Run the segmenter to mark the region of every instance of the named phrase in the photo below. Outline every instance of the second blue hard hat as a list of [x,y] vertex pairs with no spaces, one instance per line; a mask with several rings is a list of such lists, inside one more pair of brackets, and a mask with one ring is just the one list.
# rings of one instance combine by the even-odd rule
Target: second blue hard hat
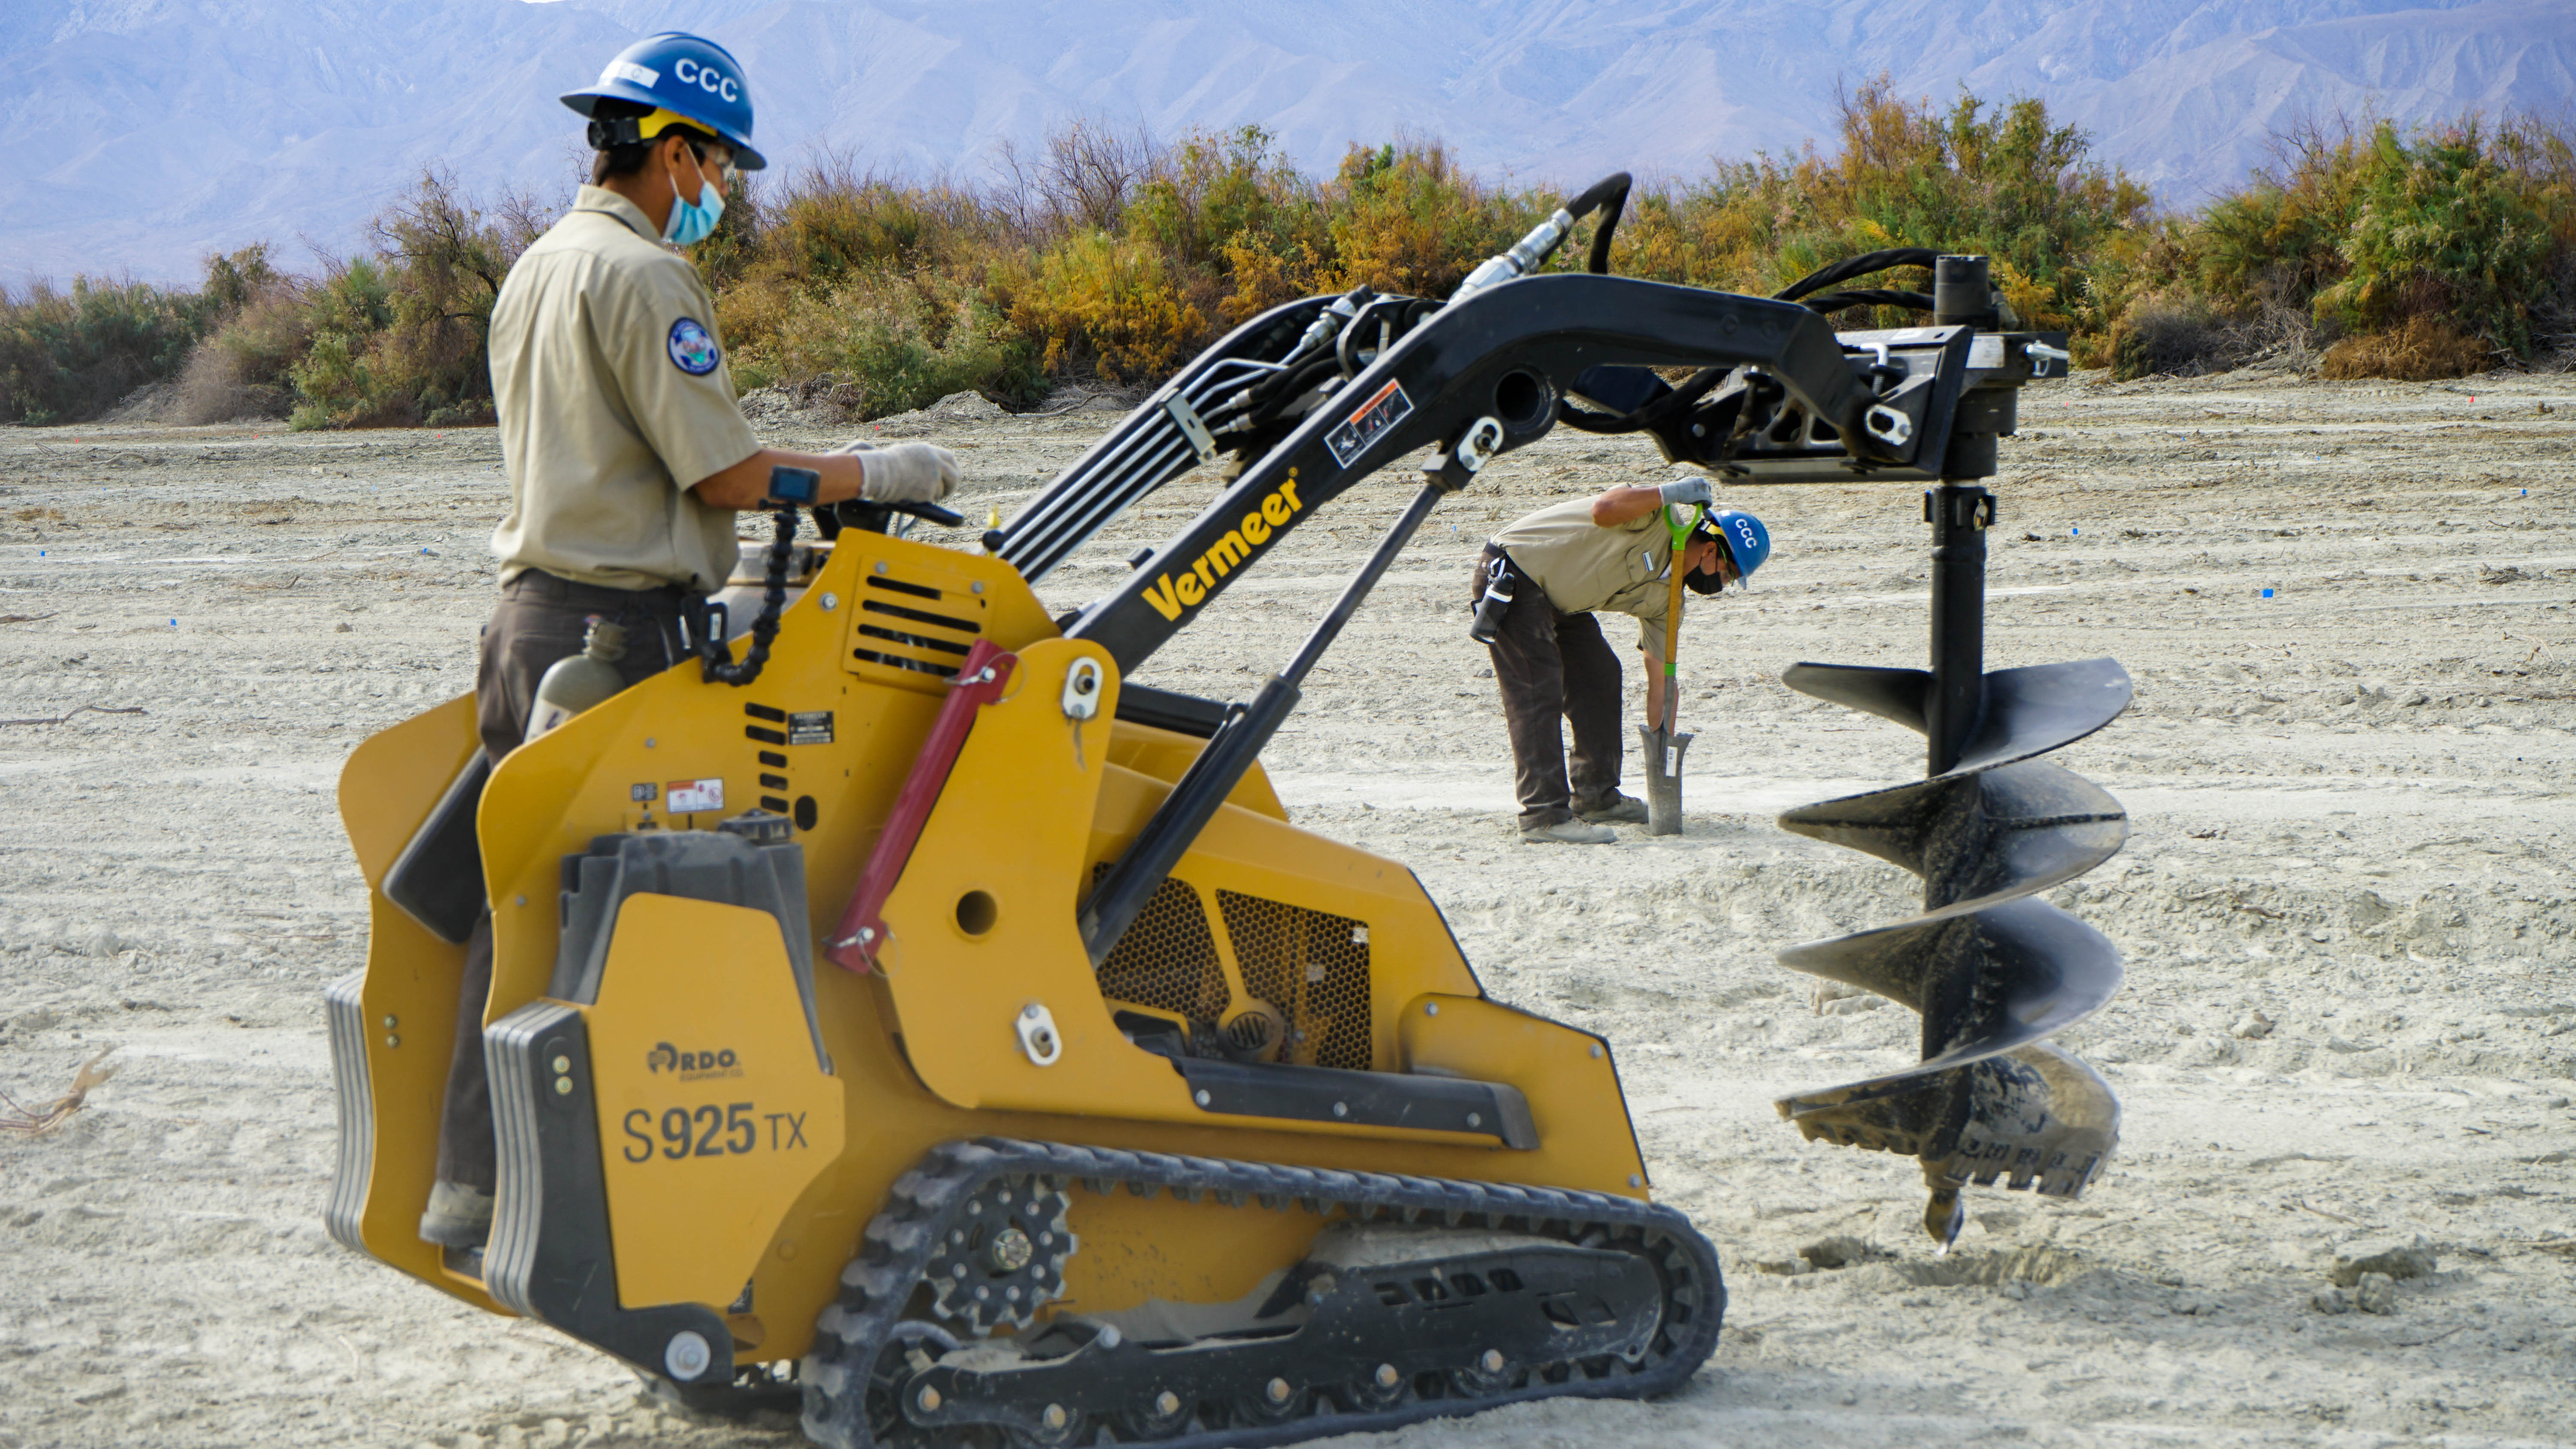
[[1748,578],[1770,556],[1771,544],[1767,530],[1755,516],[1743,509],[1731,508],[1713,509],[1709,515],[1720,538],[1729,549],[1740,575]]
[[[613,99],[647,106],[711,131],[733,151],[736,166],[743,170],[763,169],[767,162],[752,144],[754,112],[740,64],[718,44],[683,32],[666,32],[647,37],[626,48],[608,63],[593,86],[561,96],[563,103],[583,116],[591,115],[598,100]],[[646,139],[657,133],[648,115],[640,134]]]
[[[1734,562],[1739,579],[1748,578],[1769,556],[1771,549],[1768,531],[1756,517],[1740,508],[1703,508],[1694,527],[1694,534],[1712,534],[1720,540]],[[1693,573],[1684,580],[1694,591],[1705,594],[1717,593],[1723,586],[1722,579],[1713,573],[1705,576]]]

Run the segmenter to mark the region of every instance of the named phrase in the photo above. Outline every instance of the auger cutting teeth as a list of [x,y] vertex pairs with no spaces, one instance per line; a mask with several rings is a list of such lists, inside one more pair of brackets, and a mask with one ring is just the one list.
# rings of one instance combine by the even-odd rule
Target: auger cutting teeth
[[[2100,1075],[2045,1040],[2107,1003],[2123,980],[2118,949],[2097,930],[2033,896],[2107,861],[2126,841],[2126,816],[2113,796],[2038,757],[2106,726],[2131,700],[2131,680],[2115,661],[2103,659],[1999,671],[1981,677],[1981,705],[1952,765],[1927,779],[1792,810],[1780,818],[1782,828],[1867,852],[1923,878],[1925,911],[1904,921],[1782,951],[1781,964],[1901,1001],[1922,1015],[1921,1062],[1901,1072],[1782,1098],[1775,1105],[1807,1138],[1916,1156],[1931,1192],[1925,1227],[1946,1248],[1962,1222],[1958,1190],[1970,1182],[2072,1197],[2091,1181],[2117,1143],[2118,1104]],[[1925,716],[1937,678],[1924,670],[1797,664],[1783,677],[1790,687],[1930,733]]]

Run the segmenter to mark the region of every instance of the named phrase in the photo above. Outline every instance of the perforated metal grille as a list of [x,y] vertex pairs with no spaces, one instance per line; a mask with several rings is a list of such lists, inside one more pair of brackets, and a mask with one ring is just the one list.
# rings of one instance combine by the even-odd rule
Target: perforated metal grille
[[1373,1067],[1370,966],[1367,926],[1359,921],[1233,892],[1218,891],[1218,904],[1248,992],[1280,1009],[1290,1025],[1285,1058],[1294,1063],[1363,1070]]
[[[1105,997],[1180,1014],[1196,1022],[1215,1024],[1223,1014],[1231,998],[1202,902],[1196,890],[1181,880],[1166,877],[1098,971],[1097,980]],[[1105,863],[1095,871],[1094,884],[1109,868]]]

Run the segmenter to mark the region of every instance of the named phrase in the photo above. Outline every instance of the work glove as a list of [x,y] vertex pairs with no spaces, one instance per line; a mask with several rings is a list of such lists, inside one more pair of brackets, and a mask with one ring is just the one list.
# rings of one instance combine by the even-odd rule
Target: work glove
[[1657,490],[1662,503],[1667,506],[1713,505],[1715,496],[1710,481],[1704,476],[1691,475],[1676,478],[1659,486]]
[[928,443],[902,442],[869,449],[850,449],[862,458],[863,478],[862,497],[869,502],[934,502],[945,498],[957,486],[961,475],[955,456],[948,450]]

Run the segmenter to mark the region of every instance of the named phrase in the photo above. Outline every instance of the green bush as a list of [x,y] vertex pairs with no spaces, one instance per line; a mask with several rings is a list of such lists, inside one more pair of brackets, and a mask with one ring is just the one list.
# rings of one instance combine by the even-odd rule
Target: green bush
[[1015,335],[976,290],[930,274],[880,275],[857,278],[788,313],[763,356],[737,364],[736,382],[746,389],[781,380],[846,384],[855,387],[858,411],[872,417],[919,408],[955,392],[971,390],[1019,402],[1030,398],[1038,377],[1030,345]]
[[[2386,124],[2302,129],[2281,138],[2279,165],[2191,213],[2155,213],[2146,192],[2035,101],[1906,100],[1884,75],[1842,99],[1833,148],[1715,163],[1697,179],[1640,182],[1630,197],[1612,268],[1625,274],[1766,296],[1824,263],[1900,245],[1985,253],[2012,308],[2028,324],[2069,330],[2080,359],[2126,376],[2207,371],[2261,357],[2338,374],[2432,375],[2543,346],[2576,347],[2576,147],[2568,130],[2525,119],[2407,131]],[[877,416],[968,389],[1013,402],[1035,399],[1050,376],[1157,382],[1225,328],[1292,298],[1359,285],[1438,298],[1563,201],[1559,189],[1496,183],[1465,172],[1436,141],[1353,147],[1330,177],[1301,174],[1258,126],[1164,144],[1086,120],[1005,161],[999,185],[911,184],[831,155],[784,180],[738,180],[718,232],[694,250],[740,385],[823,386]],[[89,280],[0,297],[0,420],[57,421],[92,416],[137,387],[181,372],[179,413],[198,419],[286,410],[300,427],[481,421],[491,414],[485,331],[506,269],[553,215],[526,195],[477,202],[435,170],[374,220],[368,251],[309,279],[280,275],[261,246],[213,259],[197,292]],[[1856,307],[1835,317],[1842,327],[1899,325],[1917,313]],[[1925,289],[1929,276],[1898,270],[1863,283]],[[1580,267],[1588,238],[1577,234],[1552,265]]]
[[1115,381],[1143,382],[1169,373],[1208,339],[1209,320],[1188,295],[1185,273],[1160,250],[1143,241],[1095,232],[1074,235],[1041,254],[1029,276],[1015,288],[1009,320],[1043,348],[1041,365],[1051,372],[1084,365]]
[[2329,376],[2458,376],[2499,356],[2531,353],[2535,319],[2561,317],[2576,307],[2576,154],[2566,130],[2523,117],[2493,127],[2475,119],[2409,133],[2387,122],[2301,130],[2283,138],[2283,163],[2174,226],[2170,254],[2160,258],[2165,276],[2189,281],[2234,316],[2285,308],[2307,313],[2327,351]]
[[2316,293],[2317,313],[2354,332],[2380,331],[2419,315],[2447,316],[2463,329],[2519,352],[2527,346],[2529,305],[2546,287],[2552,239],[2550,224],[2474,124],[2425,138],[2410,147],[2385,123],[2370,138],[2358,176],[2359,207],[2338,249],[2347,267],[2344,277]]
[[0,421],[29,424],[82,421],[99,415],[138,388],[175,377],[212,320],[217,305],[206,293],[164,288],[133,281],[103,281],[78,276],[66,292],[40,280],[22,294],[0,287]]

